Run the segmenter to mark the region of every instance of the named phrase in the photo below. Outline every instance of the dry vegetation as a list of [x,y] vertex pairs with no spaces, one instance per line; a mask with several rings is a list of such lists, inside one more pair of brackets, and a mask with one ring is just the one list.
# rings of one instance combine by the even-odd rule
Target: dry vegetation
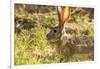
[[[14,37],[15,51],[14,53],[15,65],[32,64],[39,64],[52,63],[69,62],[83,61],[90,60],[94,60],[93,52],[94,50],[94,37],[93,20],[94,18],[93,13],[94,9],[92,8],[76,8],[72,7],[71,10],[72,11],[71,16],[69,20],[69,26],[73,25],[72,26],[72,30],[75,35],[75,39],[73,36],[74,41],[70,40],[69,43],[65,44],[68,46],[58,46],[60,45],[59,42],[54,43],[50,43],[47,39],[46,37],[48,33],[51,30],[47,27],[50,26],[54,26],[59,23],[57,14],[56,7],[48,6],[27,5],[23,4],[15,4],[15,16],[14,14],[15,20],[15,30]],[[79,26],[74,25],[75,24],[80,25],[83,30],[81,31]],[[77,28],[75,29],[73,29],[73,26]],[[69,33],[72,33],[70,30]],[[70,48],[67,48],[68,47]]]

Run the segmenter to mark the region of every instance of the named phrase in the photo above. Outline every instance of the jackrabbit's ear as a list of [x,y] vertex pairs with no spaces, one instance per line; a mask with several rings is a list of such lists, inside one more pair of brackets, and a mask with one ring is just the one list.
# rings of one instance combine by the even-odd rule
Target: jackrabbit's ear
[[60,6],[58,7],[57,8],[59,21],[61,23],[65,23],[68,19],[70,15],[70,8],[69,7],[61,6],[63,7]]

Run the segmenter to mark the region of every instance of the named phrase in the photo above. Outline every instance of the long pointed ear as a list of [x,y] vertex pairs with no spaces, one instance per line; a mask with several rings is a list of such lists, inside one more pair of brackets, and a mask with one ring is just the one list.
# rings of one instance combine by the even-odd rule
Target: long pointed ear
[[68,7],[62,7],[63,12],[62,15],[62,21],[64,24],[67,20],[68,21],[70,14],[70,8]]
[[57,8],[58,17],[59,21],[59,24],[62,23],[62,9],[59,5]]
[[59,24],[64,24],[68,19],[70,15],[70,8],[69,7],[61,6],[63,7],[60,6],[58,7],[57,8],[59,21]]

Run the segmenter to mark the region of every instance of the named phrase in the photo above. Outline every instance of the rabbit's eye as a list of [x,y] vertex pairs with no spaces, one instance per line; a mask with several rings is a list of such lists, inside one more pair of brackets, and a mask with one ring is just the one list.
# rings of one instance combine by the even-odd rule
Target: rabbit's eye
[[54,30],[54,33],[58,32],[56,31],[58,30]]

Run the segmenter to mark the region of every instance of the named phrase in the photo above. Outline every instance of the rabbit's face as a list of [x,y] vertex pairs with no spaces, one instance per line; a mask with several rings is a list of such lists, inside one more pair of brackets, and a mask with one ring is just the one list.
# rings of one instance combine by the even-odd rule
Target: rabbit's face
[[75,34],[74,30],[69,27],[65,27],[61,30],[59,26],[58,26],[51,28],[51,29],[49,33],[48,33],[46,37],[47,37],[47,41],[48,40],[51,42],[63,41],[61,42],[65,44],[67,42],[71,42],[69,41],[73,40],[74,36],[75,38]]
[[52,27],[49,33],[47,35],[47,40],[51,40],[49,41],[54,42],[60,39],[60,31],[59,26],[57,26],[53,28]]

